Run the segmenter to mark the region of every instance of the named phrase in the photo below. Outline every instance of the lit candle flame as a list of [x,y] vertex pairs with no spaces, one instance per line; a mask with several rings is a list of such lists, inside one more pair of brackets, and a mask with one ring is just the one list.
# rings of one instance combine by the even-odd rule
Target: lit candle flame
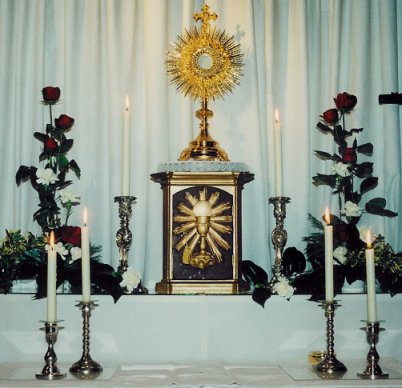
[[275,122],[279,123],[280,119],[279,121],[279,111],[277,107],[275,110]]
[[369,230],[367,230],[366,237],[367,249],[371,249],[372,241],[371,231]]
[[83,213],[83,220],[84,226],[87,226],[88,218],[88,212],[86,207],[85,206]]
[[50,232],[49,241],[50,249],[53,250],[54,248],[55,240],[55,236],[54,231],[52,231]]
[[128,111],[129,109],[129,97],[130,96],[126,95],[125,100],[125,110]]
[[330,222],[330,217],[329,208],[327,207],[325,211],[325,215],[324,216],[325,221],[329,226]]

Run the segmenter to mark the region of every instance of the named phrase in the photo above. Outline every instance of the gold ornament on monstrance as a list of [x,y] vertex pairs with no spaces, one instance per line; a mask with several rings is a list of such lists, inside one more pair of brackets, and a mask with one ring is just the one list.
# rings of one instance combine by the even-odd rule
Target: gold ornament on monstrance
[[216,13],[209,13],[210,7],[205,4],[200,13],[194,13],[194,20],[202,23],[201,28],[194,27],[185,31],[184,35],[178,37],[173,47],[167,54],[167,70],[171,83],[176,85],[177,89],[183,92],[185,96],[189,95],[194,100],[200,99],[201,109],[196,111],[196,116],[200,121],[200,133],[180,155],[179,160],[198,160],[209,161],[213,160],[228,161],[228,155],[210,135],[208,129],[208,119],[213,117],[213,112],[208,109],[208,101],[212,99],[223,98],[226,93],[231,92],[234,87],[239,84],[239,79],[242,74],[242,55],[240,51],[240,46],[236,41],[233,36],[229,36],[226,32],[211,27],[209,22],[217,19]]

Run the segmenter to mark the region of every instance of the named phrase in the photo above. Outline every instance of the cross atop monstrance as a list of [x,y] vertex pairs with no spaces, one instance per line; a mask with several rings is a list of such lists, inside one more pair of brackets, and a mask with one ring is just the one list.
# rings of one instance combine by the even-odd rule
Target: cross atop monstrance
[[235,85],[239,85],[239,79],[242,74],[242,55],[239,48],[239,44],[235,41],[234,36],[230,37],[224,31],[220,31],[215,28],[211,29],[210,23],[218,18],[217,14],[210,12],[210,7],[205,3],[201,11],[193,14],[195,22],[202,21],[201,29],[195,27],[185,32],[184,36],[179,36],[172,49],[167,54],[167,70],[171,83],[175,84],[178,90],[182,91],[185,96],[190,95],[194,100],[199,99],[201,103],[201,109],[196,111],[196,116],[200,121],[200,132],[197,138],[191,142],[182,152],[178,160],[229,161],[228,155],[210,135],[208,119],[213,117],[213,112],[207,108],[209,99],[223,98],[226,93],[231,92]]
[[208,30],[210,26],[209,27],[209,22],[210,20],[215,21],[218,17],[216,13],[211,13],[209,12],[210,8],[207,4],[204,4],[204,5],[201,12],[195,12],[193,16],[193,17],[196,22],[200,20],[202,21],[202,30]]

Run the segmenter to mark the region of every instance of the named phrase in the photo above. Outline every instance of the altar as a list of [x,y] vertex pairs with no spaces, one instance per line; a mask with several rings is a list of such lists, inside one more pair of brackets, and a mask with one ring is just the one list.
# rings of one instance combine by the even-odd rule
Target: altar
[[99,305],[92,313],[90,330],[91,336],[90,348],[92,358],[103,366],[104,372],[94,381],[78,381],[68,373],[69,366],[80,357],[82,344],[82,321],[80,312],[75,306],[78,295],[59,295],[58,302],[62,329],[55,345],[60,369],[67,374],[66,378],[57,382],[36,382],[34,375],[42,369],[45,345],[41,329],[46,300],[32,300],[31,294],[9,294],[0,296],[1,319],[0,324],[0,386],[29,386],[36,387],[45,385],[98,387],[143,386],[264,386],[269,385],[281,387],[328,386],[371,386],[402,387],[402,331],[401,322],[402,296],[378,295],[378,318],[384,320],[377,348],[381,358],[380,364],[390,375],[389,379],[370,382],[358,379],[355,373],[364,369],[368,347],[362,321],[366,314],[366,298],[365,294],[339,295],[339,302],[342,306],[337,309],[335,323],[335,348],[337,356],[348,368],[348,373],[340,380],[325,381],[313,374],[307,357],[310,351],[325,349],[325,318],[322,310],[315,302],[307,301],[308,295],[295,295],[288,301],[276,295],[268,300],[264,309],[252,301],[250,295],[155,295],[123,296],[115,305],[111,296],[94,296]]

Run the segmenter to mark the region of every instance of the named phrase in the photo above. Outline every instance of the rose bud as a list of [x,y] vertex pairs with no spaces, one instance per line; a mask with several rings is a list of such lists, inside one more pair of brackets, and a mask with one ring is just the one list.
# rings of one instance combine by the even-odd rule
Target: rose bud
[[337,108],[345,112],[349,112],[356,106],[357,102],[357,97],[346,92],[342,92],[344,93],[339,93],[335,99],[334,97],[334,101],[335,103]]
[[54,138],[48,137],[45,140],[44,145],[45,151],[51,151],[56,150],[58,146],[58,145]]
[[348,163],[352,163],[356,162],[357,158],[357,156],[355,148],[351,147],[347,147],[341,151],[342,157],[342,162],[346,164]]
[[70,129],[74,123],[74,119],[67,115],[63,114],[58,117],[60,118],[55,119],[55,124],[56,128],[66,130]]
[[48,86],[44,88],[43,87],[42,92],[43,98],[45,103],[50,104],[54,104],[59,100],[60,96],[60,90],[58,87],[54,87]]
[[335,109],[330,109],[325,111],[322,115],[322,118],[329,124],[335,124],[339,119],[338,110],[334,108]]

